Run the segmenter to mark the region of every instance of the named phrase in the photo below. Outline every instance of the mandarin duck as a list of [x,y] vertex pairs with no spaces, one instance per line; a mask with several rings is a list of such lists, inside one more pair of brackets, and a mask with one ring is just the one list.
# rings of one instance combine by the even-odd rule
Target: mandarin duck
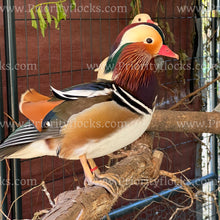
[[[107,74],[105,71],[106,64],[107,64],[108,57],[107,57],[100,63],[99,67],[94,70],[95,72],[99,72],[97,74],[97,78],[100,79],[112,80],[112,74],[110,73]],[[139,23],[143,23],[143,22],[147,23],[151,23],[157,25],[158,25],[157,23],[152,21],[151,18],[148,14],[142,13],[137,15],[136,15],[132,21],[131,24]],[[122,39],[118,37],[116,40],[112,49],[113,50],[117,47],[121,40]],[[121,36],[130,28],[131,28],[133,27],[129,25],[123,29],[119,35],[120,36]],[[124,39],[124,40],[128,42],[129,42],[129,36]],[[134,31],[131,29],[131,33],[132,32]]]
[[[178,59],[178,55],[171,51],[165,44],[163,32],[157,25],[150,23],[141,23],[137,24],[132,24],[133,34],[130,29],[124,32],[118,47],[112,52],[107,61],[108,65],[107,72],[112,72],[113,81],[103,80],[77,85],[61,91],[51,87],[53,94],[51,98],[38,93],[33,89],[28,90],[22,95],[19,109],[29,120],[27,123],[20,127],[5,140],[0,146],[0,154],[1,158],[32,158],[46,155],[53,156],[57,155],[61,158],[72,160],[80,160],[84,171],[86,183],[89,185],[98,185],[103,187],[114,195],[116,192],[116,187],[120,182],[119,177],[114,175],[109,174],[92,173],[96,168],[93,158],[104,156],[122,148],[138,139],[145,131],[148,127],[151,121],[154,110],[153,103],[157,94],[157,80],[153,70],[151,70],[150,65],[153,58],[159,55],[166,56]],[[130,35],[130,42],[124,40],[124,35]]]

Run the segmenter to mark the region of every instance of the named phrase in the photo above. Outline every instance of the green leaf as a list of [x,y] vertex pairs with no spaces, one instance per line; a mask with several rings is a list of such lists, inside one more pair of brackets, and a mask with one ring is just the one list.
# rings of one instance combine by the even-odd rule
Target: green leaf
[[51,25],[52,20],[51,17],[48,6],[46,6],[45,9],[46,16],[47,20],[47,22]]
[[44,18],[40,7],[37,9],[37,13],[38,15],[39,21],[41,32],[43,37],[45,37],[45,30],[47,27],[47,25]]
[[130,4],[130,5],[133,10],[135,7],[133,0],[132,0]]
[[42,36],[45,37],[45,29],[46,29],[43,22],[40,20],[39,21],[40,27]]
[[60,17],[59,6],[60,8],[59,3],[56,3],[57,13],[57,21],[59,22],[61,20]]
[[142,6],[141,0],[132,0],[130,3],[131,9],[132,9],[130,14],[131,16],[132,17],[133,17],[140,13],[140,10]]
[[58,22],[56,17],[54,16],[52,16],[54,20],[55,24],[55,29],[59,30],[58,24],[60,23]]
[[57,20],[59,23],[62,19],[66,20],[66,14],[64,10],[63,5],[60,3],[56,3],[57,11]]
[[71,10],[73,10],[77,7],[76,6],[75,0],[71,0]]
[[30,8],[30,13],[32,21],[32,26],[33,28],[37,29],[37,23],[35,15],[33,8],[31,10]]

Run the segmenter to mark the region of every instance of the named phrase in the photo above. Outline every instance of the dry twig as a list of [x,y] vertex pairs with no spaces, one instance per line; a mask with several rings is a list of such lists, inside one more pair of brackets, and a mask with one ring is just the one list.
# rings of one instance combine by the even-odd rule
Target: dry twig
[[4,194],[4,196],[1,202],[1,208],[6,198],[7,194],[9,190],[9,184],[10,172],[10,168],[8,160],[6,158],[5,163],[6,161],[7,171],[7,185],[6,190]]
[[4,115],[10,119],[17,127],[20,127],[19,123],[18,123],[9,115],[5,112],[4,111]]
[[176,208],[176,209],[173,213],[169,219],[170,220],[172,220],[176,214],[180,211],[184,211],[191,208],[193,204],[194,198],[194,193],[189,186],[186,185],[184,181],[176,177],[174,173],[170,173],[166,171],[162,170],[160,171],[160,175],[166,176],[170,178],[174,183],[175,181],[175,184],[177,184],[181,185],[183,189],[189,196],[191,200],[190,204],[189,205],[184,207],[180,207]]
[[[189,94],[183,98],[177,103],[170,108],[168,109],[171,110],[172,110],[176,108],[182,104],[184,103],[184,101],[193,96],[197,94],[211,85],[219,80],[220,80],[220,74],[218,77],[213,80],[202,87]],[[208,73],[212,71],[218,64],[216,64],[211,68],[210,69]]]
[[157,132],[155,136],[155,137],[159,139],[158,140],[160,143],[160,139],[166,140],[166,141],[170,142],[173,147],[175,148],[176,152],[180,155],[181,155],[183,154],[179,151],[178,150],[175,143],[170,139],[166,137],[163,137]]
[[[9,209],[8,213],[8,217],[10,216],[12,208],[16,201],[18,200],[27,194],[36,189],[42,186],[43,187],[43,191],[44,191],[49,200],[49,202],[53,201],[51,200],[49,192],[46,190],[45,190],[46,188],[44,180],[43,182],[42,180],[41,184],[38,185],[28,190],[21,195],[13,201]],[[48,195],[49,193],[49,197]]]
[[54,207],[55,205],[51,198],[50,193],[48,191],[44,181],[43,180],[42,185],[43,190],[41,191],[45,192],[45,196],[46,195],[51,206]]

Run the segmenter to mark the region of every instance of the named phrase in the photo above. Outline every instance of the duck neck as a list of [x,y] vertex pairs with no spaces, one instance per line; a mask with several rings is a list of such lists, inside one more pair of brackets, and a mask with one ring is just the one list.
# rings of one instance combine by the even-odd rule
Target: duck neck
[[[140,76],[135,80],[131,78],[116,77],[114,81],[117,85],[121,87],[127,91],[136,98],[148,107],[152,109],[153,105],[153,103],[158,93],[158,81],[155,72],[155,70],[148,70],[151,68],[146,68],[144,72],[139,72]],[[154,60],[153,60],[149,63],[153,65],[154,67]]]

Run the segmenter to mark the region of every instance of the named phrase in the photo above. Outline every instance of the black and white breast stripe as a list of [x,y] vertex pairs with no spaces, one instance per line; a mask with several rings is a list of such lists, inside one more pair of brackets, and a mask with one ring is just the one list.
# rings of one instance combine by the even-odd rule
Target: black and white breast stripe
[[[113,99],[120,105],[122,105],[126,107],[132,111],[142,115],[148,114],[152,114],[153,111],[137,99],[123,89],[112,82],[105,82],[106,87],[102,85],[103,87],[99,88],[98,90],[86,89],[76,90],[73,86],[72,90],[64,91],[57,90],[52,87],[53,94],[57,97],[61,99],[68,100],[77,100],[75,99],[86,97],[84,98],[94,97],[102,95],[109,95],[111,92],[113,95]],[[95,83],[99,84],[99,81]]]
[[120,87],[114,84],[113,85],[113,92],[117,98],[113,100],[115,100],[118,104],[125,106],[134,112],[135,112],[142,115],[151,114],[154,112],[149,108],[146,106],[141,102],[130,94]]

